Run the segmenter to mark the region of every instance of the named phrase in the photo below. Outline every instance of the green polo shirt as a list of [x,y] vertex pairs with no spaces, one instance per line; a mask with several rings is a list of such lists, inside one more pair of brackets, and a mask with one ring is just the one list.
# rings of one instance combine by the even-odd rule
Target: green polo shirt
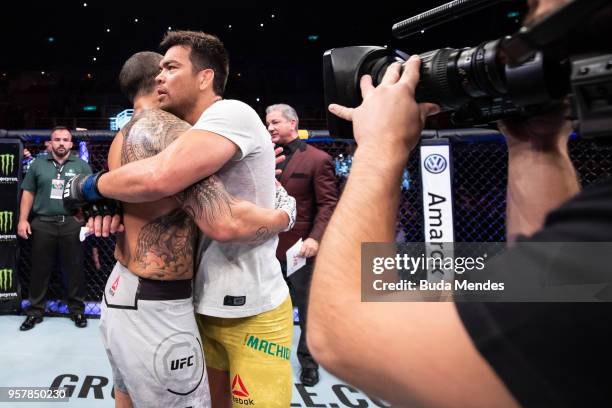
[[34,193],[34,200],[32,213],[36,215],[54,216],[55,215],[69,215],[64,209],[62,199],[51,199],[51,188],[53,179],[57,179],[59,174],[59,179],[64,180],[64,186],[66,181],[78,174],[92,174],[89,164],[78,157],[71,154],[62,166],[54,161],[52,154],[37,157],[32,163],[21,185],[21,189]]

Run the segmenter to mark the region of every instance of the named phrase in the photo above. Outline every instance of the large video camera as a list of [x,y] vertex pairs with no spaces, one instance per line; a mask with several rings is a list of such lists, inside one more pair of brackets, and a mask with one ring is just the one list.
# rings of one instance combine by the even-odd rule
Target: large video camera
[[[532,116],[544,112],[559,104],[569,95],[582,137],[612,136],[612,53],[612,5],[609,0],[573,0],[543,20],[512,35],[463,49],[443,48],[423,53],[419,83],[416,90],[416,100],[420,102],[436,102],[443,112],[450,112],[453,125],[460,127],[479,125],[514,116]],[[360,78],[366,74],[372,75],[374,85],[380,83],[387,67],[394,62],[407,60],[408,55],[401,51],[372,46],[358,46],[327,50],[323,57],[325,101],[355,108],[361,103]],[[399,39],[467,13],[498,3],[504,0],[456,0],[394,25],[393,34]],[[351,124],[328,113],[328,126],[331,134],[337,137],[350,137],[353,133]]]

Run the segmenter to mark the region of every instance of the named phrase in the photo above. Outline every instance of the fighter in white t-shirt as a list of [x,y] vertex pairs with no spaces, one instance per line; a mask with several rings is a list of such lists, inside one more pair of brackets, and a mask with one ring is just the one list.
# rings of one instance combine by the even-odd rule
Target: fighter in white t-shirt
[[[275,234],[258,246],[240,243],[225,243],[204,238],[201,242],[201,258],[198,264],[194,287],[194,301],[198,326],[203,343],[207,366],[212,377],[227,372],[231,381],[231,395],[234,406],[245,405],[250,401],[265,407],[288,407],[291,400],[291,368],[289,359],[293,328],[292,307],[287,286],[275,254],[279,237]],[[212,132],[227,138],[239,147],[237,154],[216,173],[231,195],[266,208],[274,208],[275,172],[274,155],[268,132],[255,111],[244,103],[234,100],[222,100],[215,103],[205,111],[193,128]]]
[[[197,313],[210,316],[234,318],[252,316],[271,310],[279,306],[288,297],[288,288],[283,278],[275,253],[278,240],[277,235],[271,235],[267,241],[257,246],[239,243],[225,243],[208,239],[202,239],[202,256],[197,269],[194,299]],[[268,132],[256,112],[246,104],[235,100],[222,100],[215,103],[204,112],[193,128],[212,132],[227,138],[239,147],[238,154],[227,163],[216,173],[226,187],[227,191],[234,196],[265,208],[274,208],[275,188],[275,164],[273,150]]]

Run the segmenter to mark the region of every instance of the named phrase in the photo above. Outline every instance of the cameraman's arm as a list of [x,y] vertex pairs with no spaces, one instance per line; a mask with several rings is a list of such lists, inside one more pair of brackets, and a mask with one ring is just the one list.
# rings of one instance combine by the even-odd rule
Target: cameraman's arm
[[[414,89],[418,80],[418,59],[411,59],[400,79],[398,64],[389,68],[381,85],[374,89],[368,76],[361,80],[364,103],[354,110],[336,106],[332,111],[342,117],[354,120],[355,137],[359,146],[355,154],[350,175],[340,200],[323,237],[317,259],[310,292],[307,342],[314,357],[329,371],[366,392],[389,401],[394,406],[515,406],[513,399],[476,350],[461,323],[453,303],[390,302],[361,303],[361,275],[360,254],[362,242],[393,242],[400,194],[400,178],[410,152],[417,144],[426,114],[435,112],[435,107],[427,104],[417,105],[414,99]],[[453,385],[440,392],[440,381]]]
[[546,215],[578,192],[579,188],[576,173],[568,154],[568,139],[572,130],[570,122],[564,118],[564,109],[559,110],[536,118],[508,120],[500,123],[500,129],[506,135],[508,148],[507,228],[507,241],[511,243],[520,235],[531,235],[543,226]]

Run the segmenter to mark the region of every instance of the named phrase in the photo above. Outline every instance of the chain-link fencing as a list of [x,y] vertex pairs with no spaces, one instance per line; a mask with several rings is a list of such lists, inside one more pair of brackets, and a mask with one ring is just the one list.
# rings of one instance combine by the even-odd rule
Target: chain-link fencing
[[[505,240],[505,220],[507,165],[507,152],[503,140],[498,137],[483,141],[477,141],[466,138],[451,139],[451,149],[453,169],[453,200],[454,206],[455,240],[459,242],[501,242]],[[420,242],[424,240],[423,227],[420,166],[417,148],[409,161],[402,182],[402,192],[397,224],[396,241],[401,242]],[[114,238],[97,238],[90,235],[84,244],[86,284],[85,297],[87,304],[86,314],[99,315],[99,304],[106,280],[114,264]],[[573,140],[570,144],[570,153],[583,187],[612,175],[612,141],[605,139],[592,140]],[[355,147],[354,140],[310,139],[310,144],[330,154],[335,162],[338,191],[342,191],[349,172]],[[92,170],[97,171],[107,168],[106,158],[111,138],[98,138],[87,142]],[[20,240],[19,274],[23,291],[23,298],[27,300],[32,255],[28,241]],[[51,299],[62,299],[64,292],[60,270],[56,266],[47,296]],[[25,146],[34,156],[45,148],[39,139],[25,138]]]

